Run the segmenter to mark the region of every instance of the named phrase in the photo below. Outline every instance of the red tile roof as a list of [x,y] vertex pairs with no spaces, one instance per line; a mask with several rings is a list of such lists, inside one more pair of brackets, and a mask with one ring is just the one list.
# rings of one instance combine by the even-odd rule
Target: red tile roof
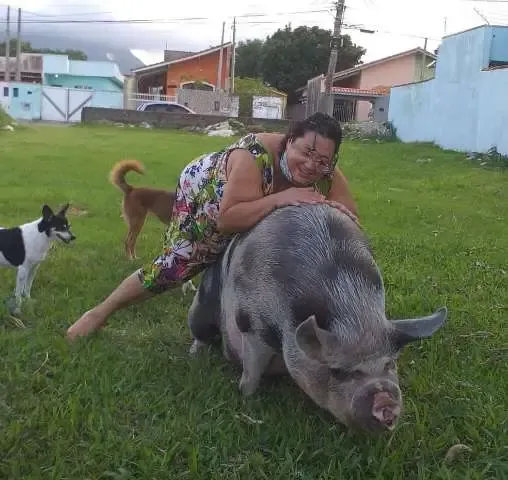
[[165,61],[150,65],[147,65],[131,70],[132,73],[145,72],[147,71],[161,69],[161,68],[166,69],[169,65],[177,63],[184,62],[212,53],[221,49],[226,49],[232,47],[232,42],[226,42],[226,43],[193,53],[186,55],[182,57],[167,61]]
[[341,87],[332,87],[331,91],[333,93],[345,95],[358,96],[381,96],[385,95],[389,93],[390,87],[378,87],[370,89],[361,89]]

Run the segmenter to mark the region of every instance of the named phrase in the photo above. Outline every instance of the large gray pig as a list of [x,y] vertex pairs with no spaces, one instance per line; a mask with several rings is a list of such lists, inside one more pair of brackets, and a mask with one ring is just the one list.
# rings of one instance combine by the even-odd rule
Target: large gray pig
[[446,306],[427,317],[394,321],[387,320],[385,313],[385,298],[383,281],[365,236],[349,217],[338,210],[326,205],[289,206],[275,210],[249,231],[234,237],[220,258],[204,272],[201,283],[189,311],[188,321],[194,340],[190,353],[195,354],[201,346],[211,343],[216,336],[221,336],[224,353],[228,360],[239,363],[243,370],[239,386],[244,395],[254,394],[263,375],[287,372],[294,380],[318,405],[332,413],[342,424],[375,433],[394,429],[402,408],[402,397],[398,382],[396,361],[401,350],[408,343],[434,334],[446,322]]

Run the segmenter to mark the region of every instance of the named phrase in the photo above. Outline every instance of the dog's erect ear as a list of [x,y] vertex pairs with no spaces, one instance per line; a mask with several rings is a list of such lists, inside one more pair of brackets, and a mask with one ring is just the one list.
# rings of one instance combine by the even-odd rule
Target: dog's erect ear
[[42,209],[42,215],[44,220],[49,220],[54,214],[52,210],[48,205],[44,205]]
[[68,203],[66,203],[61,209],[58,214],[58,216],[65,216],[70,204]]

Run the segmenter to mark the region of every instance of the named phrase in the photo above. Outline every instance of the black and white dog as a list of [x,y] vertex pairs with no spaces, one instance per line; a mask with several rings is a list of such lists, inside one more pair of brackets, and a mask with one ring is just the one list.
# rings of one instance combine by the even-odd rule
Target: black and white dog
[[17,274],[15,292],[15,306],[10,308],[11,313],[16,314],[20,313],[21,300],[23,296],[29,299],[34,278],[39,265],[46,257],[52,241],[60,240],[67,244],[76,238],[70,231],[70,226],[65,214],[70,204],[66,204],[56,215],[49,206],[44,205],[42,209],[42,217],[14,228],[0,228],[0,266],[17,268]]

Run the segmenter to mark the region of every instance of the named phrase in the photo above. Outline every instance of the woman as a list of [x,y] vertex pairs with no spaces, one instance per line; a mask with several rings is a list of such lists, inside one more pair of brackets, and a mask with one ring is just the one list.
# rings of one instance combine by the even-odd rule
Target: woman
[[357,209],[344,176],[336,166],[342,133],[339,123],[328,115],[317,113],[302,121],[296,123],[286,135],[270,133],[250,134],[221,151],[201,156],[186,166],[180,177],[173,209],[173,219],[165,233],[163,251],[154,261],[127,277],[108,298],[87,312],[68,329],[67,336],[70,340],[90,333],[102,327],[110,315],[119,309],[144,300],[182,284],[204,270],[223,251],[234,234],[251,228],[274,209],[289,205],[325,202],[346,212],[356,221]]

